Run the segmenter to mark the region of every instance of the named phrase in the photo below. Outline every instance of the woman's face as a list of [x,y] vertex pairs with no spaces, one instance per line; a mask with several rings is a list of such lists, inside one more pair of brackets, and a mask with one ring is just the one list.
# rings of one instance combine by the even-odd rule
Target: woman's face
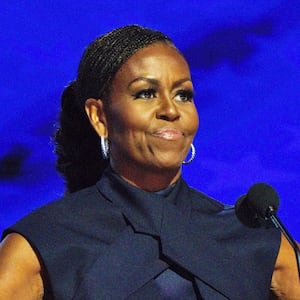
[[148,172],[161,172],[165,170],[180,170],[181,165],[187,154],[198,126],[198,115],[193,100],[193,86],[191,80],[189,68],[184,58],[172,47],[163,43],[156,43],[140,50],[132,56],[126,62],[116,74],[112,83],[109,103],[105,110],[107,122],[108,136],[110,143],[110,154],[112,166],[122,174],[122,170],[128,170],[125,172]]

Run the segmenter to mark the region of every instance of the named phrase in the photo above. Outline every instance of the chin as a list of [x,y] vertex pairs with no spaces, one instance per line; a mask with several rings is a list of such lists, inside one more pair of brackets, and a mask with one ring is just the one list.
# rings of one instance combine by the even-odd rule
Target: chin
[[158,165],[158,169],[168,171],[177,171],[181,168],[182,162],[183,161],[179,161],[175,162],[174,160],[170,161],[164,161],[159,163]]

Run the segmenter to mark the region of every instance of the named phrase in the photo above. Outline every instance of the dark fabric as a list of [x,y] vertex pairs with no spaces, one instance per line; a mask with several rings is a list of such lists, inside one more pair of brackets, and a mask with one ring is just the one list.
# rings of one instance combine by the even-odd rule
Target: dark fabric
[[177,272],[169,268],[162,273],[154,280],[154,284],[158,287],[161,299],[167,300],[171,299],[174,300],[197,299],[196,294],[193,285],[193,281],[190,277],[190,273],[187,279],[183,276],[181,276]]
[[[87,300],[98,299],[162,299],[168,283],[179,279],[193,284],[191,298],[219,300],[223,299],[246,300],[268,299],[270,282],[280,242],[280,232],[274,228],[246,228],[237,220],[233,209],[226,207],[203,194],[187,186],[182,178],[168,195],[161,195],[140,190],[126,183],[110,170],[107,170],[96,186],[71,194],[32,213],[4,232],[4,236],[10,232],[19,232],[34,246],[47,271],[45,282],[54,295],[54,299],[83,299]],[[191,293],[183,287],[179,293]]]

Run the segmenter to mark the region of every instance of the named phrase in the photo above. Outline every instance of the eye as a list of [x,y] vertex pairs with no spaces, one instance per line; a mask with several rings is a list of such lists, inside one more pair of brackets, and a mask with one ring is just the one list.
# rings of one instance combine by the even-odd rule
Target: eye
[[193,100],[194,96],[194,92],[191,90],[187,90],[181,89],[183,90],[178,90],[176,93],[175,97],[177,101],[184,102],[191,102]]
[[135,94],[134,95],[135,99],[151,99],[156,97],[156,90],[152,88],[148,88],[150,89],[144,89],[140,91],[139,91]]

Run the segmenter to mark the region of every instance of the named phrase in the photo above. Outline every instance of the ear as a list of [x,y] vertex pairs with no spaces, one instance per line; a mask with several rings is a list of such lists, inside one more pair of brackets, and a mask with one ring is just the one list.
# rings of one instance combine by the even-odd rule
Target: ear
[[102,100],[100,99],[97,100],[92,98],[90,98],[86,100],[85,105],[85,110],[91,124],[99,136],[107,137],[108,132],[107,128],[107,124],[106,115],[104,111],[104,106]]

